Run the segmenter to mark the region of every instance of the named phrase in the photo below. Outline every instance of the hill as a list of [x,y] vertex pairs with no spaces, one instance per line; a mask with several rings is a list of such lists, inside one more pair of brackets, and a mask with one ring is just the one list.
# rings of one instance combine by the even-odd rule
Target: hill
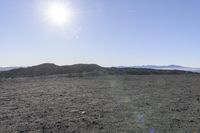
[[21,68],[8,71],[0,72],[0,76],[1,78],[5,78],[24,77],[43,76],[50,75],[63,74],[67,74],[70,76],[81,76],[89,74],[96,75],[108,74],[113,75],[117,74],[118,75],[122,75],[126,74],[130,75],[134,75],[139,74],[137,75],[156,74],[185,74],[192,73],[192,72],[176,70],[158,70],[142,68],[128,68],[106,67],[102,67],[98,65],[94,64],[81,64],[69,65],[59,66],[54,64],[48,63],[44,63],[46,64],[42,64],[35,66],[33,66],[25,68]]
[[6,77],[4,78],[11,77],[25,77],[42,76],[48,75],[63,74],[68,74],[87,73],[91,72],[102,71],[103,69],[103,68],[97,65],[93,64],[79,64],[71,65],[59,66],[54,64],[48,63],[44,63],[46,64],[42,64],[35,66],[28,67],[26,68],[21,68],[8,71],[0,72],[0,77]]

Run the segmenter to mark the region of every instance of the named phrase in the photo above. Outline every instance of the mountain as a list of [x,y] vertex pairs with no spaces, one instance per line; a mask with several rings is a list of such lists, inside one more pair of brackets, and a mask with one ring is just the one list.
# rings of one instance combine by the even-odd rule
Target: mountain
[[116,75],[125,75],[123,74],[132,75],[137,75],[156,74],[189,74],[193,72],[174,70],[162,70],[143,68],[128,68],[108,67],[102,67],[98,65],[94,64],[82,64],[68,65],[60,66],[50,63],[46,63],[44,64],[40,64],[40,65],[23,68],[14,69],[9,71],[4,71],[0,72],[0,78],[5,78],[24,77],[43,76],[49,75],[66,74],[70,77],[77,76],[92,75],[96,76],[97,75],[107,74]]
[[0,67],[0,71],[7,71],[19,68],[21,67]]
[[176,70],[187,71],[196,72],[200,73],[200,68],[185,67],[183,66],[173,65],[163,66],[149,65],[145,65],[141,66],[134,66],[130,68],[144,68],[148,69],[163,70]]

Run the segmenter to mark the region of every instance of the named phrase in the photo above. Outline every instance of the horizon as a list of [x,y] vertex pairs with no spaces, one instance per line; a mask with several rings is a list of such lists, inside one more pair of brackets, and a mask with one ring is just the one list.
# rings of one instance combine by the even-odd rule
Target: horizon
[[0,68],[10,68],[14,67],[13,68],[17,67],[21,67],[24,68],[29,67],[36,66],[44,64],[53,64],[59,66],[68,66],[72,65],[85,64],[90,65],[92,64],[97,65],[103,67],[146,67],[144,66],[148,67],[152,66],[159,67],[168,67],[173,66],[182,67],[195,68],[199,69],[200,67],[185,66],[175,64],[161,65],[153,65],[151,64],[147,65],[149,64],[141,65],[131,65],[127,66],[123,65],[115,66],[103,66],[99,64],[91,63],[82,63],[68,64],[58,64],[50,62],[46,62],[48,63],[43,63],[31,65],[24,66],[20,65],[22,66],[0,66]]
[[87,0],[83,1],[79,0],[35,0],[31,1],[23,0],[10,0],[0,2],[0,53],[0,67],[27,66],[32,66],[49,62],[53,62],[58,65],[75,64],[97,64],[104,67],[119,66],[132,66],[151,65],[166,66],[172,64],[189,67],[200,68],[200,63],[197,61],[200,56],[199,49],[200,49],[199,40],[200,28],[199,24],[200,20],[200,11],[199,7],[200,1],[194,0],[171,0],[167,1],[147,0],[127,0],[123,1],[109,0]]

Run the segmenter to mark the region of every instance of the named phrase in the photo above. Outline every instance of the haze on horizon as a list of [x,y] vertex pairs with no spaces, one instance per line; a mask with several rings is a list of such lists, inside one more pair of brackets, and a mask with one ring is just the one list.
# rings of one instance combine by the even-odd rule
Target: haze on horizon
[[[196,0],[107,0],[33,0],[29,1],[25,0],[1,0],[0,5],[0,67],[9,66],[26,66],[37,65],[43,63],[54,63],[60,65],[64,65],[82,63],[94,63],[103,66],[118,66],[151,65],[166,65],[175,64],[183,66],[200,67],[199,59],[200,55],[199,35],[200,33],[200,8],[199,10],[200,1]],[[59,5],[65,5],[64,7]]]

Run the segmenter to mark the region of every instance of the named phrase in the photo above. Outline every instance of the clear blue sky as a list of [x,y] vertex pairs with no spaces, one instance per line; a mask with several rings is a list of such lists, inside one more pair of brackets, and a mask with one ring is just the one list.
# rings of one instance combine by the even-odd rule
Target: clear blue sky
[[65,64],[88,63],[95,63],[104,66],[119,66],[123,65],[127,66],[153,64],[156,65],[163,65],[174,64],[187,66],[200,67],[199,57],[200,59],[200,0],[72,0],[69,2],[71,7],[75,13],[72,25],[59,28],[46,22],[42,15],[41,6],[41,0],[0,0],[0,66],[27,66],[50,62],[61,65]]

